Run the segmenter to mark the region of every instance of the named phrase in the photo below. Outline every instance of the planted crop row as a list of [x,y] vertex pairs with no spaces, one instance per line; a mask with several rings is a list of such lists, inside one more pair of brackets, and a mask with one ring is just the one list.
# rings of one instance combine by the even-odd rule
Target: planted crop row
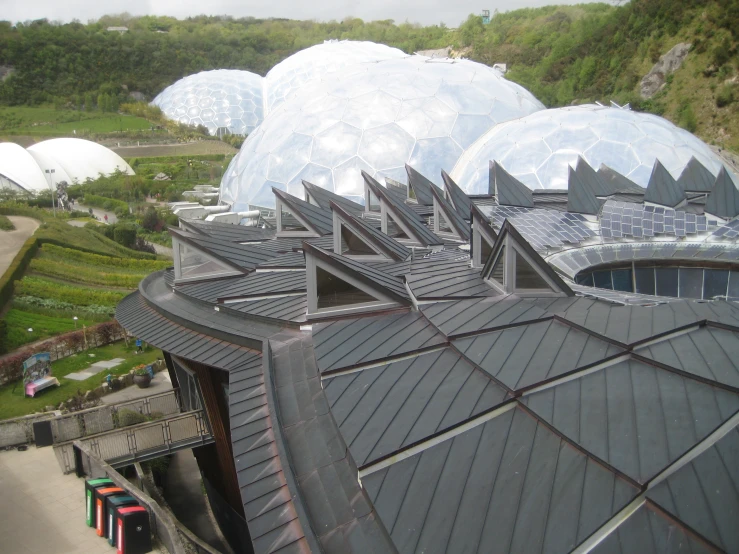
[[125,288],[135,289],[140,281],[145,277],[146,273],[136,274],[104,271],[99,268],[70,264],[59,261],[40,258],[35,258],[30,265],[30,270],[38,274],[74,282]]
[[41,258],[47,258],[62,261],[76,263],[80,263],[92,266],[114,268],[139,272],[146,274],[166,268],[172,265],[172,261],[162,260],[164,261],[136,259],[99,255],[80,251],[75,249],[65,248],[53,245],[45,244],[41,250]]
[[13,299],[12,306],[14,309],[56,317],[72,317],[76,315],[79,317],[83,316],[98,321],[105,321],[114,315],[115,311],[115,307],[98,305],[79,306],[75,304],[54,299],[36,297],[32,296],[18,296]]
[[92,289],[88,287],[80,287],[64,284],[43,278],[26,276],[16,284],[15,291],[19,296],[31,296],[52,299],[70,303],[79,306],[86,306],[97,305],[114,307],[129,293],[125,292],[113,291],[98,289]]

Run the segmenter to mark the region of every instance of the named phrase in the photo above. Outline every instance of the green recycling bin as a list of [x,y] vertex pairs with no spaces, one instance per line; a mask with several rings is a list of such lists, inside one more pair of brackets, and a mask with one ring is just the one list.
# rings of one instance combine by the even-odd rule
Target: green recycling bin
[[112,546],[116,546],[116,525],[114,525],[116,510],[119,507],[139,506],[137,500],[131,496],[113,496],[107,498],[107,538],[110,545]]
[[112,480],[105,478],[100,478],[98,479],[94,479],[86,480],[85,485],[86,521],[89,527],[96,527],[95,512],[95,499],[94,490],[98,488],[115,486]]

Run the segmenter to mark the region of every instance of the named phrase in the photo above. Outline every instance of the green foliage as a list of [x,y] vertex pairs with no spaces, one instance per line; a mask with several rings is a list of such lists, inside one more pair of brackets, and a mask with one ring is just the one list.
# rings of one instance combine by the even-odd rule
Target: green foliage
[[137,232],[135,227],[118,224],[114,229],[114,241],[128,248],[132,248],[135,245],[136,241]]
[[151,420],[147,415],[128,409],[122,409],[117,412],[118,422],[118,427],[125,427],[139,424],[144,423]]
[[76,283],[82,283],[112,287],[135,289],[146,274],[125,274],[106,272],[95,266],[81,266],[74,264],[67,264],[50,260],[37,258],[31,261],[30,270],[36,274]]
[[694,132],[697,128],[697,120],[691,103],[686,101],[680,106],[678,114],[678,125],[691,132]]
[[60,317],[64,318],[71,314],[70,317],[82,315],[91,320],[100,321],[104,321],[110,318],[114,314],[114,310],[109,306],[99,306],[95,305],[81,306],[67,302],[46,298],[42,298],[30,296],[15,296],[12,304],[14,308],[28,312],[41,314],[53,317]]
[[14,258],[5,272],[0,278],[0,310],[9,301],[13,294],[14,286],[15,282],[22,277],[31,261],[38,250],[38,244],[36,238],[32,235],[24,244]]
[[16,294],[23,296],[32,296],[52,299],[70,303],[79,306],[85,306],[98,305],[114,307],[126,296],[128,292],[99,289],[60,283],[46,278],[26,276],[15,284]]
[[118,271],[126,271],[146,274],[166,268],[171,265],[171,261],[144,260],[127,258],[106,256],[88,253],[75,249],[46,244],[41,250],[40,255],[41,259],[48,259],[76,265],[81,265],[91,266],[103,271],[110,271],[114,268]]
[[122,201],[91,194],[85,194],[82,200],[82,203],[87,206],[96,207],[108,211],[112,211],[118,208],[125,210],[127,213],[129,208],[127,203]]
[[[27,312],[12,308],[5,315],[5,320],[7,324],[7,340],[8,350],[12,351],[26,344],[75,330],[75,323],[71,314],[67,317],[56,317]],[[80,330],[82,325],[94,325],[94,321],[85,318],[80,314],[77,324]],[[30,333],[28,329],[34,330]]]
[[15,227],[12,222],[6,216],[2,215],[0,215],[0,231],[11,231],[15,229]]
[[734,86],[730,84],[725,84],[717,92],[715,100],[716,106],[720,108],[725,107],[729,105],[735,101],[734,90]]

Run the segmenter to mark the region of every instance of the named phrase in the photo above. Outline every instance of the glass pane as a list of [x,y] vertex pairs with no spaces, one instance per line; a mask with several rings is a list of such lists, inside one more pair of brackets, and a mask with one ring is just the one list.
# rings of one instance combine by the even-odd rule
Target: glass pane
[[291,212],[282,205],[281,206],[281,230],[284,231],[308,231],[297,218],[293,216]]
[[317,306],[319,309],[324,308],[341,306],[371,302],[378,300],[370,295],[339,278],[318,267],[316,270],[317,292],[318,296],[317,301]]
[[549,285],[539,273],[516,251],[515,253],[516,265],[516,289],[550,289]]
[[506,247],[502,246],[498,257],[491,273],[491,278],[493,279],[502,285],[505,285],[505,263]]
[[679,296],[682,298],[690,298],[701,299],[702,297],[703,285],[703,269],[697,268],[679,268]]
[[442,232],[451,233],[452,231],[451,227],[441,211],[440,209],[439,212],[439,228],[440,232]]
[[487,261],[490,256],[492,252],[492,246],[481,234],[480,241],[480,247],[481,257],[480,259],[483,264]]
[[585,274],[579,274],[576,278],[576,282],[581,285],[586,286],[590,286],[590,287],[594,286],[593,276],[592,273],[587,273]]
[[727,292],[730,270],[710,269],[704,269],[703,297],[705,299],[710,299],[716,296],[725,296]]
[[612,271],[613,290],[628,292],[633,292],[632,272],[631,269],[619,269]]
[[656,294],[662,296],[678,297],[678,268],[655,268]]
[[342,248],[340,253],[350,255],[376,255],[376,252],[371,248],[362,240],[355,235],[352,231],[343,225],[342,224],[341,229]]
[[234,273],[234,269],[226,265],[216,261],[207,256],[203,253],[185,244],[179,243],[180,259],[180,278],[202,278],[225,274]]
[[594,286],[598,288],[608,289],[612,289],[613,287],[611,272],[610,270],[605,270],[603,271],[597,271],[593,273],[594,281]]
[[729,281],[729,289],[728,296],[734,298],[739,298],[739,272],[735,271],[731,271]]
[[388,213],[387,216],[387,235],[394,238],[401,239],[410,239],[407,235],[397,223],[393,219]]
[[641,268],[637,267],[635,270],[636,292],[641,294],[654,295],[655,293],[655,279],[654,268],[650,267],[648,268]]
[[369,211],[374,212],[381,212],[379,200],[375,194],[368,188],[369,200]]

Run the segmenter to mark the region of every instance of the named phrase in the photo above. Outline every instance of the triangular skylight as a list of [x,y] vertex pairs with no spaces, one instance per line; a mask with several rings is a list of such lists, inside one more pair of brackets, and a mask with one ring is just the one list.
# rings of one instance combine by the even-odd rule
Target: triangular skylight
[[450,235],[455,239],[465,242],[469,240],[470,235],[469,228],[469,224],[443,196],[440,190],[432,185],[430,191],[433,199],[434,215],[434,232]]
[[339,234],[341,243],[341,255],[354,256],[374,256],[379,254],[366,242],[355,234],[353,231],[344,225],[341,225]]
[[502,292],[514,294],[521,296],[533,295],[542,296],[574,296],[573,291],[525,240],[506,219],[501,229],[491,254],[482,270],[482,276],[489,281],[492,286]]
[[320,267],[316,267],[316,275],[317,309],[334,308],[382,301],[379,299]]
[[360,259],[392,260],[401,261],[407,259],[411,252],[398,242],[360,218],[345,210],[336,203],[331,202],[330,206],[333,213],[334,245],[334,252],[351,258]]
[[472,267],[482,267],[492,254],[493,248],[498,236],[490,224],[488,219],[476,205],[471,204],[472,229],[471,246]]
[[278,231],[285,231],[289,232],[293,231],[308,232],[307,228],[298,216],[297,218],[288,207],[282,202],[278,202],[279,212],[279,216]]
[[239,270],[193,246],[178,239],[179,238],[173,237],[173,248],[175,255],[175,279],[179,281],[190,281],[211,279],[231,275],[239,275],[243,273]]

